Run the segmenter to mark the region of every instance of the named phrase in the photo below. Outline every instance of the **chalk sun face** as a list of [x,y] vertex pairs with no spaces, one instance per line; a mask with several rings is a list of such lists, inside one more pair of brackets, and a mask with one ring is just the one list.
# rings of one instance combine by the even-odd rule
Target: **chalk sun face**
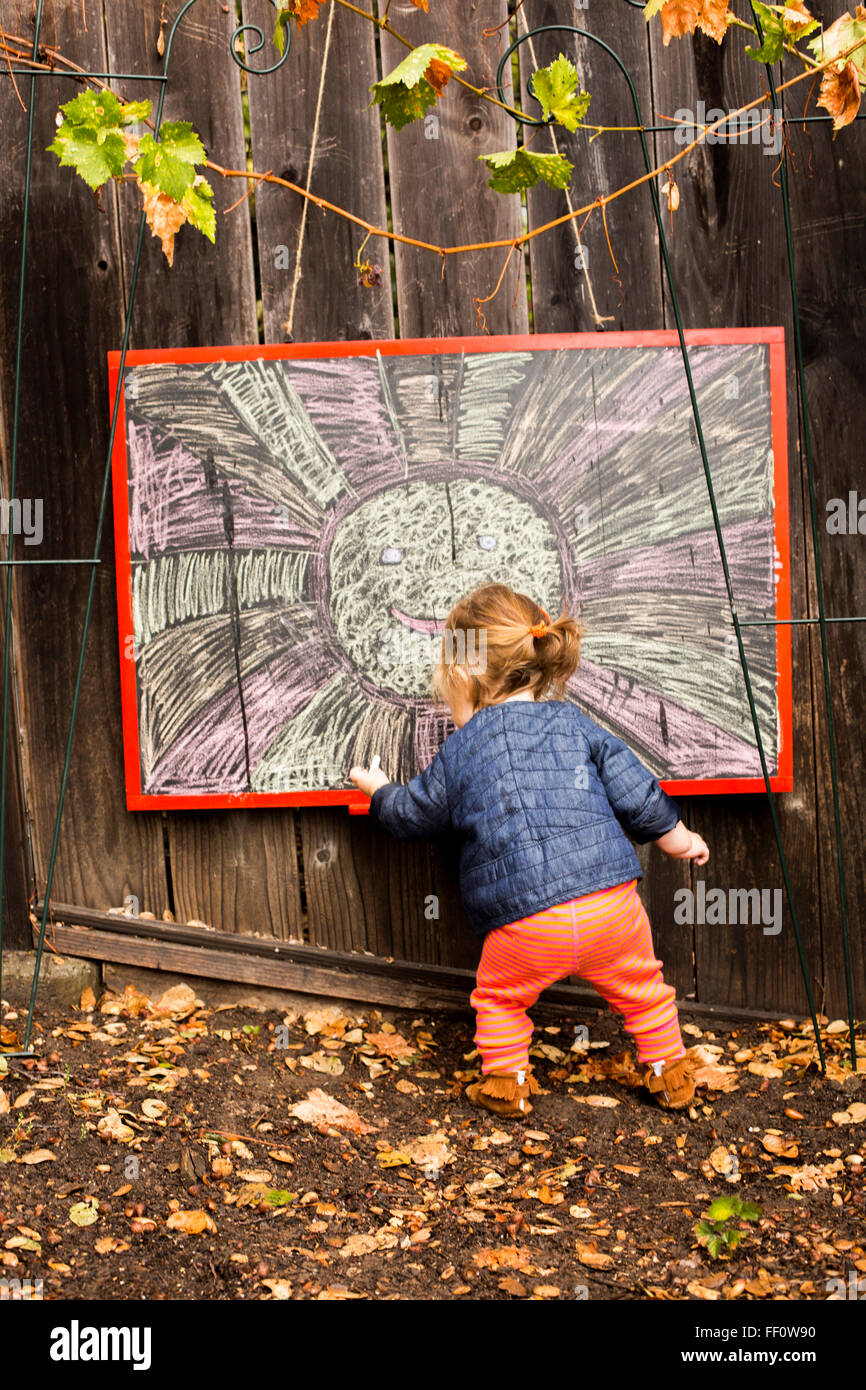
[[444,621],[455,602],[482,583],[499,581],[528,594],[547,609],[559,607],[563,582],[557,537],[550,521],[538,509],[506,487],[473,477],[441,481],[422,481],[394,487],[361,503],[336,525],[327,566],[330,577],[329,611],[336,638],[360,675],[385,693],[420,700],[429,696],[430,674],[440,652]]

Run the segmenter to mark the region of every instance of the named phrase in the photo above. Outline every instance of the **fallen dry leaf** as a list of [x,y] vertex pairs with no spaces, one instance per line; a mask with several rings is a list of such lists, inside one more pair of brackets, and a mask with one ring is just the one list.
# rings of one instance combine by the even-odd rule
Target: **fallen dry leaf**
[[170,1016],[176,1018],[182,1018],[187,1016],[198,1008],[199,1002],[194,991],[187,984],[179,984],[168,989],[152,1005],[152,1013],[156,1016]]
[[393,1248],[398,1245],[399,1239],[396,1233],[385,1226],[374,1233],[360,1233],[350,1236],[338,1252],[341,1258],[349,1258],[356,1257],[380,1250]]
[[109,1109],[105,1116],[97,1122],[97,1132],[103,1140],[127,1143],[135,1138],[135,1132],[131,1127],[124,1123],[117,1109]]
[[441,1133],[433,1133],[422,1136],[403,1145],[402,1149],[416,1166],[428,1172],[438,1172],[451,1160],[452,1154],[445,1135]]
[[858,1124],[866,1120],[866,1103],[860,1102],[852,1102],[846,1110],[833,1113],[832,1117],[833,1123],[837,1125]]
[[167,1103],[154,1097],[145,1099],[141,1104],[141,1110],[143,1115],[150,1120],[155,1120],[164,1116],[168,1111],[168,1107]]
[[120,1241],[109,1235],[106,1235],[95,1242],[94,1248],[98,1254],[104,1255],[109,1253],[126,1251],[130,1248],[128,1243]]
[[782,1158],[795,1158],[799,1156],[799,1148],[796,1142],[779,1135],[767,1133],[761,1141],[764,1149],[769,1153]]
[[752,1061],[748,1065],[748,1071],[753,1074],[762,1077],[771,1079],[783,1077],[783,1069],[773,1063]]
[[342,1030],[349,1021],[343,1010],[339,1006],[329,1005],[308,1011],[304,1016],[304,1027],[308,1035],[314,1035],[324,1031],[332,1032]]
[[583,1264],[589,1267],[599,1269],[610,1267],[614,1262],[611,1255],[599,1251],[595,1242],[589,1243],[578,1241],[574,1244],[578,1260]]
[[371,1034],[367,1033],[365,1041],[375,1047],[380,1054],[391,1058],[414,1055],[418,1049],[408,1043],[399,1033],[389,1034],[385,1033]]
[[287,1300],[291,1298],[292,1286],[287,1281],[276,1279],[262,1279],[263,1286],[269,1289],[275,1300]]
[[356,1112],[350,1109],[320,1089],[316,1088],[310,1091],[304,1101],[298,1102],[289,1108],[289,1113],[300,1120],[313,1125],[330,1127],[363,1134],[376,1132],[377,1127],[365,1123]]
[[506,1277],[498,1281],[498,1288],[502,1291],[514,1297],[525,1297],[526,1293],[526,1288],[520,1281],[512,1277]]
[[202,1209],[171,1212],[166,1222],[166,1228],[190,1234],[199,1234],[205,1231],[216,1232],[216,1226],[208,1213]]
[[686,1287],[688,1292],[693,1296],[703,1300],[714,1301],[720,1299],[721,1295],[720,1290],[708,1287],[695,1280],[688,1282]]
[[725,1177],[730,1181],[735,1181],[739,1179],[739,1167],[736,1155],[729,1151],[723,1144],[713,1149],[709,1157],[709,1164],[712,1170]]
[[48,1161],[56,1161],[57,1157],[56,1153],[48,1149],[42,1148],[21,1156],[20,1162],[26,1164],[37,1164]]
[[531,1271],[531,1266],[529,1254],[526,1250],[512,1246],[504,1246],[492,1248],[483,1248],[472,1255],[473,1263],[482,1268],[509,1268],[521,1270],[527,1272]]
[[305,1068],[313,1070],[320,1073],[334,1075],[340,1075],[346,1070],[339,1057],[331,1053],[320,1050],[312,1054],[299,1057],[300,1064]]

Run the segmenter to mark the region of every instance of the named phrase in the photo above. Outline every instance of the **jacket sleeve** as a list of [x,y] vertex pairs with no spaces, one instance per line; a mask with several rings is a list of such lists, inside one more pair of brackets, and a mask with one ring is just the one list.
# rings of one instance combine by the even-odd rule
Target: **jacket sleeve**
[[590,752],[611,806],[621,825],[636,842],[642,844],[655,840],[675,827],[680,819],[678,804],[663,791],[655,777],[623,742],[588,720]]
[[427,768],[406,785],[391,781],[376,791],[371,799],[370,816],[397,838],[405,840],[429,838],[449,828],[450,819],[445,776],[440,751]]

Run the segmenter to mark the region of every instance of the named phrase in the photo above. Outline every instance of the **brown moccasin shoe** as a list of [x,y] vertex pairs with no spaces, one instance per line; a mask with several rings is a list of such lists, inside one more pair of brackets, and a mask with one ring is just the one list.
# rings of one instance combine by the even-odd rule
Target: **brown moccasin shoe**
[[659,1076],[655,1074],[650,1064],[642,1064],[641,1070],[644,1084],[658,1105],[666,1109],[683,1109],[694,1100],[695,1089],[690,1058],[686,1055],[681,1058],[667,1063]]
[[517,1117],[529,1115],[533,1108],[529,1099],[530,1094],[537,1094],[541,1089],[531,1073],[531,1069],[508,1073],[487,1073],[466,1088],[466,1096],[472,1104],[479,1106],[501,1117]]

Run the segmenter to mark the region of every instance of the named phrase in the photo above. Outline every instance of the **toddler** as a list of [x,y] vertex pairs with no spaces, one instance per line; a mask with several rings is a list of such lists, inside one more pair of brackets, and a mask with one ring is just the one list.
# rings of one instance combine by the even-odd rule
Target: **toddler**
[[470,925],[484,940],[472,1001],[477,1017],[476,1043],[482,1059],[481,1079],[466,1089],[469,1100],[500,1116],[528,1115],[537,1086],[527,1055],[534,1028],[526,1013],[546,987],[571,974],[587,979],[617,1013],[634,1039],[644,1084],[663,1108],[683,1108],[695,1094],[676,1012],[674,987],[665,984],[653,947],[649,920],[635,888],[642,871],[629,837],[642,844],[654,840],[667,855],[704,864],[710,855],[704,840],[684,827],[677,806],[635,754],[561,696],[579,661],[581,626],[565,612],[553,622],[532,599],[501,584],[487,584],[458,602],[446,620],[441,657],[433,676],[434,694],[449,707],[457,731],[447,738],[428,767],[405,786],[391,781],[377,768],[352,767],[350,779],[371,798],[370,815],[395,836],[406,839],[430,837],[450,827],[462,834],[460,885]]

